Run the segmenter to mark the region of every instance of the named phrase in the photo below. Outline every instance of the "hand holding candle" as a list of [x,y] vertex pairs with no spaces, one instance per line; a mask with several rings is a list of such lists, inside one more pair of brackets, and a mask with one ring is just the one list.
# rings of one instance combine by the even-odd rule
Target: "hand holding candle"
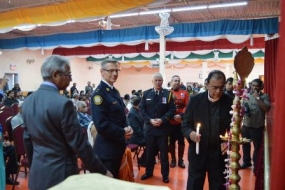
[[[198,123],[197,124],[196,131],[196,135],[199,136],[199,132],[200,126],[202,124]],[[199,142],[200,141],[196,142],[196,154],[199,154]]]

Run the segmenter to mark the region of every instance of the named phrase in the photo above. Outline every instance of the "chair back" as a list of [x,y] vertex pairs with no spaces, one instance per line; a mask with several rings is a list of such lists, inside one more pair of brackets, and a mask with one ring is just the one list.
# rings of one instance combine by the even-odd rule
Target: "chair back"
[[26,154],[25,148],[24,145],[24,138],[23,140],[24,129],[22,125],[19,126],[12,131],[14,143],[15,148],[16,152],[16,157],[19,158],[21,156]]
[[13,116],[13,111],[11,107],[3,106],[0,110],[0,122],[2,126],[3,130],[3,134],[7,131],[6,122],[6,121],[9,117]]
[[11,106],[13,110],[15,116],[18,112],[18,107],[19,103],[13,103]]
[[11,116],[7,118],[6,121],[6,129],[8,133],[8,139],[9,141],[13,141],[13,137],[12,132],[13,129],[12,128],[11,121],[13,117],[14,116]]

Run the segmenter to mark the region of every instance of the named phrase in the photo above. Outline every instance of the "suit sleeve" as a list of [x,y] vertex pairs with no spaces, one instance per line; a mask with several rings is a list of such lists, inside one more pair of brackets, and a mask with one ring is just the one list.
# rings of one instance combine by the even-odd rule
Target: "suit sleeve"
[[84,135],[78,120],[76,112],[74,109],[73,103],[71,101],[67,101],[63,106],[60,117],[61,117],[61,124],[64,137],[69,146],[71,147],[91,173],[100,173],[105,175],[107,171],[105,167],[97,156],[97,155],[93,153],[93,149]]
[[139,121],[134,113],[130,112],[128,115],[128,121],[134,132],[134,134],[137,134],[139,136],[144,137],[143,131],[141,127],[141,125]]
[[194,118],[194,109],[193,102],[190,100],[187,106],[184,114],[183,121],[181,127],[182,132],[184,136],[188,141],[189,143],[191,142],[190,138],[190,134],[193,130],[194,122],[193,116]]
[[29,164],[30,168],[32,164],[33,152],[33,146],[32,142],[31,137],[26,126],[24,126],[24,134],[23,136],[25,148]]

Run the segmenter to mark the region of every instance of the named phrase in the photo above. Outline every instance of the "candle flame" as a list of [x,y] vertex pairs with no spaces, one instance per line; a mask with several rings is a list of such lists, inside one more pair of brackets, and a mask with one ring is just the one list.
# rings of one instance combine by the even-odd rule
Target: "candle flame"
[[201,124],[199,123],[197,123],[197,128],[200,128]]
[[228,135],[227,131],[226,130],[225,136],[227,139]]

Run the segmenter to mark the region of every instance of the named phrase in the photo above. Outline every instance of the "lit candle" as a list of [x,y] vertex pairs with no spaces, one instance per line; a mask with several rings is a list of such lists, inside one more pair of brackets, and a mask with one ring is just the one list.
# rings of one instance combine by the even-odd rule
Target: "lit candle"
[[[199,135],[199,132],[200,126],[202,124],[198,123],[197,123],[196,132],[197,135]],[[199,142],[196,142],[196,154],[199,154]]]

